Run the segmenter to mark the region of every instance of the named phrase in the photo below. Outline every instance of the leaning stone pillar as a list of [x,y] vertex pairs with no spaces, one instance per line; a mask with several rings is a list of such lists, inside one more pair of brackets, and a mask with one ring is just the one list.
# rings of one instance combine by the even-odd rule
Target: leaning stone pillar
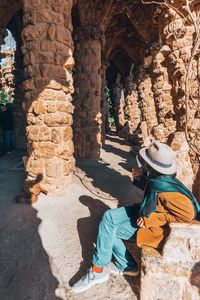
[[71,21],[71,11],[72,1],[54,1],[24,0],[24,27],[22,35],[23,41],[23,45],[22,49],[24,56],[24,73],[25,79],[24,83],[25,95],[26,100],[23,105],[27,115],[27,126],[28,152],[29,156],[26,168],[28,175],[27,180],[34,180],[38,178],[43,188],[52,193],[62,193],[69,182],[70,176],[74,166],[72,134],[72,115],[73,111],[72,98],[73,87],[72,70],[73,64],[72,51],[73,45],[71,35],[72,28]]
[[101,107],[100,109],[101,94],[101,33],[97,28],[88,26],[83,28],[79,28],[75,34],[74,38],[75,42],[75,51],[74,53],[76,66],[75,71],[75,88],[74,103],[75,107],[74,120],[74,134],[75,154],[76,158],[83,159],[89,158],[92,159],[98,159],[100,155],[101,141]]

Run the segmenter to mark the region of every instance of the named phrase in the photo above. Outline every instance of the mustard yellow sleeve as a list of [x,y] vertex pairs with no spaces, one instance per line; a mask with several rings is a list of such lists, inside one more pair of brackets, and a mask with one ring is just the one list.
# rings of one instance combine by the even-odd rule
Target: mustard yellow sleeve
[[154,212],[148,217],[144,217],[145,227],[147,228],[154,227],[158,227],[163,226],[168,223],[172,222],[176,222],[176,218],[172,215],[166,212]]
[[194,218],[195,214],[193,205],[190,199],[183,195],[177,192],[162,192],[164,193],[159,193],[156,210],[157,211],[153,213],[148,217],[144,217],[144,220],[146,228],[161,226],[166,225],[164,224],[175,222],[184,222],[188,223],[192,221]]
[[190,222],[194,219],[195,215],[194,207],[193,206],[192,202],[189,198],[182,194],[177,192],[167,192],[163,193],[159,193],[158,200],[156,212],[160,210],[160,206],[162,206],[162,212],[166,212],[168,217],[168,221],[171,222]]

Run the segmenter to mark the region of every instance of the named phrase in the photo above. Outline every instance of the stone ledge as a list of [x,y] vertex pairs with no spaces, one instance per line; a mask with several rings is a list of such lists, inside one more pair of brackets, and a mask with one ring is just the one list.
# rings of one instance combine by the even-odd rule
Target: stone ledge
[[196,300],[200,299],[200,222],[195,222],[190,224],[182,223],[176,223],[170,224],[171,232],[164,246],[162,254],[155,250],[150,248],[146,248],[142,250],[141,263],[141,294],[140,299],[143,300],[187,300]]

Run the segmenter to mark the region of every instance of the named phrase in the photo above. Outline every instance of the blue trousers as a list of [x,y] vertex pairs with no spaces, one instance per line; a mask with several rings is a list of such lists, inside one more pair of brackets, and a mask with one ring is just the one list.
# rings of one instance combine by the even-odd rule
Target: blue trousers
[[6,130],[8,131],[3,131],[3,151],[4,153],[11,152],[15,150],[15,132],[12,130]]
[[123,241],[124,240],[135,240],[136,233],[138,229],[136,222],[138,215],[137,209],[133,206],[123,207],[114,209],[110,209],[105,212],[100,223],[95,252],[93,256],[93,260],[92,263],[97,266],[104,267],[109,264],[113,255],[114,257],[116,266],[120,271],[129,270],[135,268],[137,264],[131,255],[128,251]]

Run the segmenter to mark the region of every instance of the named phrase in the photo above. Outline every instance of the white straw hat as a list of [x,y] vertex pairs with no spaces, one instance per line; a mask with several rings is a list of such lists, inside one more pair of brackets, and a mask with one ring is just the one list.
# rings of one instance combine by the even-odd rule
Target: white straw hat
[[175,156],[173,151],[168,145],[161,143],[158,141],[154,141],[149,147],[149,148],[145,147],[140,150],[139,153],[143,160],[156,171],[162,174],[169,175],[175,174],[177,170],[177,168]]

